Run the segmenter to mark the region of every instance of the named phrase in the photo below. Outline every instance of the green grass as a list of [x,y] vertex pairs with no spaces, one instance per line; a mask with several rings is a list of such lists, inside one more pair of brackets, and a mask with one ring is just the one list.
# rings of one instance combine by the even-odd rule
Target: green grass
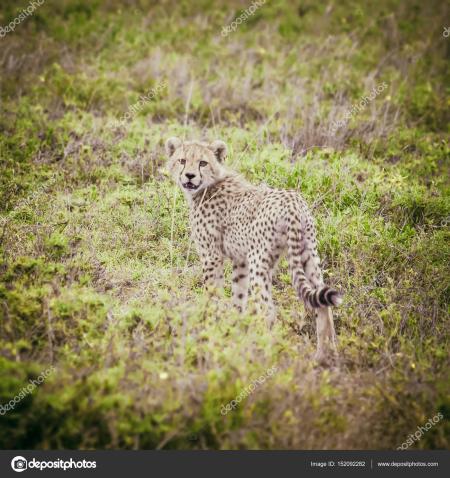
[[[239,2],[184,2],[50,0],[0,41],[0,242],[0,405],[8,403],[33,378],[54,364],[56,371],[37,389],[0,418],[0,448],[85,448],[319,449],[396,448],[438,411],[446,417],[414,444],[414,448],[448,448],[450,403],[448,311],[449,218],[448,69],[449,42],[441,34],[448,10],[441,1],[313,2],[268,1],[244,24],[224,39],[219,32],[251,4]],[[203,291],[199,260],[190,243],[187,204],[165,172],[164,140],[171,135],[227,141],[230,152],[227,162],[251,181],[300,191],[314,210],[326,280],[345,292],[344,304],[334,312],[341,360],[336,368],[319,368],[312,360],[315,349],[315,325],[291,287],[285,260],[274,282],[279,319],[271,331],[262,317],[231,310],[228,290],[209,295]],[[327,135],[333,123],[376,86],[385,82],[389,86],[332,137]],[[278,371],[224,417],[219,410],[274,365]],[[122,127],[112,126],[143,96],[163,82],[168,84]],[[9,24],[27,4],[6,0],[0,9],[0,26]]]

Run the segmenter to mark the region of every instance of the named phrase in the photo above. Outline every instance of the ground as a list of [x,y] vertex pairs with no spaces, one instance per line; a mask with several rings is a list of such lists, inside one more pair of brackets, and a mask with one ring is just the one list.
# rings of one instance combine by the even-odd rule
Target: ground
[[[267,1],[225,37],[221,30],[242,14],[251,2],[121,1],[48,0],[0,40],[0,214],[0,405],[4,406],[51,365],[55,366],[47,379],[0,417],[0,447],[9,448],[396,449],[438,412],[445,417],[413,443],[411,448],[448,448],[450,427],[448,306],[449,223],[448,66],[450,39],[443,34],[449,6],[439,1]],[[334,311],[341,361],[331,369],[314,364],[315,322],[296,298],[284,260],[274,284],[279,317],[271,331],[262,317],[232,311],[229,286],[222,295],[203,293],[199,260],[190,243],[186,201],[165,172],[164,140],[173,135],[194,139],[223,139],[231,149],[227,162],[252,182],[299,190],[309,202],[315,215],[326,282],[344,292],[344,304]],[[7,26],[29,3],[4,0],[0,9],[0,25]],[[277,370],[225,415],[220,411],[273,366]],[[363,98],[385,83],[376,95],[357,108]],[[142,94],[148,98],[133,109]]]

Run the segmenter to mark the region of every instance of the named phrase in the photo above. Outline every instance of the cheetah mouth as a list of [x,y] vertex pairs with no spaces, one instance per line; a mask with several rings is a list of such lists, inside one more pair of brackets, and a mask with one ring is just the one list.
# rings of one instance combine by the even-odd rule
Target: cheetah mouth
[[182,184],[184,188],[190,190],[194,190],[198,189],[200,185],[196,185],[190,181]]

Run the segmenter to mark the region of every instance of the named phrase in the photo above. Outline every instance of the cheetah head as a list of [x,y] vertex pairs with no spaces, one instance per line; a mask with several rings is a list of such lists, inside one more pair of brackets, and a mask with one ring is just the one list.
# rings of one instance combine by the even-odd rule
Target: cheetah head
[[192,195],[214,184],[223,177],[224,173],[223,161],[227,153],[227,148],[223,141],[217,140],[211,143],[207,143],[196,141],[184,141],[175,137],[170,137],[166,143],[166,151],[169,158],[168,168],[173,178],[186,193]]

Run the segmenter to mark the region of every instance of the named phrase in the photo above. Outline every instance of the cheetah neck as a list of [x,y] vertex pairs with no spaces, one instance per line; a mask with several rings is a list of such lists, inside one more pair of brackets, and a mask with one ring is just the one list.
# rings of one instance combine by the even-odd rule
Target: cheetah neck
[[190,196],[189,201],[188,201],[191,208],[196,208],[203,203],[207,202],[214,197],[219,196],[227,191],[236,190],[236,191],[246,189],[252,186],[236,172],[226,172],[223,176],[212,185],[200,191],[194,195]]

